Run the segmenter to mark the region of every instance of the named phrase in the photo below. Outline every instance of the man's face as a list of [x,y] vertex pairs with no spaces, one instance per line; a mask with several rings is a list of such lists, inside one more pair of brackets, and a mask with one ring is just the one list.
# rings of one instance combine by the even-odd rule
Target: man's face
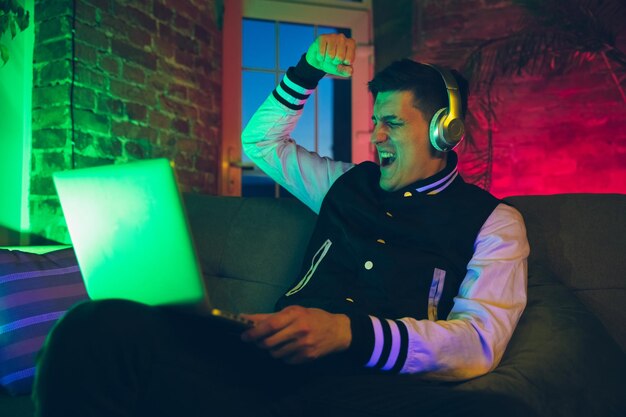
[[432,158],[428,136],[429,132],[429,122],[425,120],[421,111],[414,107],[414,97],[411,91],[390,91],[378,93],[374,104],[373,119],[375,125],[371,140],[376,146],[379,157],[381,175],[380,180],[380,187],[386,191],[394,191],[402,188],[420,179],[427,178],[445,167],[444,160]]

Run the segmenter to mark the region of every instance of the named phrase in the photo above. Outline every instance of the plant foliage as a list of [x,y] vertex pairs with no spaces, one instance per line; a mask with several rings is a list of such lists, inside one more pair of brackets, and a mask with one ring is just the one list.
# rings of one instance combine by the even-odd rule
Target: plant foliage
[[525,75],[547,77],[554,77],[579,68],[586,62],[600,59],[607,68],[626,105],[625,85],[626,81],[626,54],[616,43],[617,36],[626,30],[626,0],[510,0],[525,10],[519,30],[505,36],[488,40],[479,45],[469,56],[463,68],[463,72],[469,80],[471,89],[479,101],[467,115],[467,121],[474,135],[468,134],[468,146],[472,147],[476,160],[472,164],[480,167],[469,167],[474,173],[469,180],[489,190],[493,155],[492,142],[497,116],[495,109],[498,99],[492,90],[494,81],[499,78],[508,78]]
[[[0,40],[4,36],[6,32],[10,32],[11,36],[11,40],[15,38],[19,31],[24,31],[29,26],[30,20],[30,14],[22,6],[18,4],[16,0],[0,0]],[[0,59],[3,66],[9,59],[8,47],[0,41]]]
[[559,75],[579,67],[585,62],[605,56],[622,71],[626,69],[626,54],[616,46],[617,35],[624,27],[626,20],[626,3],[622,0],[511,0],[526,10],[521,29],[507,36],[488,40],[475,49],[466,62],[465,71],[475,88],[489,88],[497,77],[518,76],[524,74],[545,76]]

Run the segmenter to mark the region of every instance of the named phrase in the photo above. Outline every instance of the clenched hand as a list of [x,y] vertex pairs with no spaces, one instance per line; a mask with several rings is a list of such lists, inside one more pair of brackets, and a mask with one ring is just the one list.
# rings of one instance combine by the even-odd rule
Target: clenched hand
[[314,67],[323,71],[329,74],[344,77],[349,77],[353,74],[353,69],[352,65],[355,59],[356,43],[354,39],[345,37],[343,34],[325,34],[318,37],[309,48],[306,55],[307,62]]

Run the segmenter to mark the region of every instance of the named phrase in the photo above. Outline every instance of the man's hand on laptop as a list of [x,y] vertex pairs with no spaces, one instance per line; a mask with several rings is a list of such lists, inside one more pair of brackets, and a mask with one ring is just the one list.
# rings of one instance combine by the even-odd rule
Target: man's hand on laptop
[[352,336],[350,326],[350,319],[344,314],[333,314],[320,309],[297,306],[289,306],[279,312],[270,314],[259,314],[241,315],[255,323],[254,327],[243,332],[241,336],[242,341],[254,343],[260,348],[268,350],[272,357],[280,359],[289,364],[296,364],[308,362],[331,353],[346,350],[350,345]]

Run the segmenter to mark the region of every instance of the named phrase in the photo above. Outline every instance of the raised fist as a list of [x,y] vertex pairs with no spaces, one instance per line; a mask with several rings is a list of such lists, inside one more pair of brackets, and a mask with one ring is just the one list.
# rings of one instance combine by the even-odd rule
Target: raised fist
[[306,56],[307,62],[314,67],[332,75],[343,77],[349,77],[353,74],[353,69],[352,65],[355,58],[356,43],[354,39],[345,37],[343,34],[325,34],[319,36],[308,49]]

